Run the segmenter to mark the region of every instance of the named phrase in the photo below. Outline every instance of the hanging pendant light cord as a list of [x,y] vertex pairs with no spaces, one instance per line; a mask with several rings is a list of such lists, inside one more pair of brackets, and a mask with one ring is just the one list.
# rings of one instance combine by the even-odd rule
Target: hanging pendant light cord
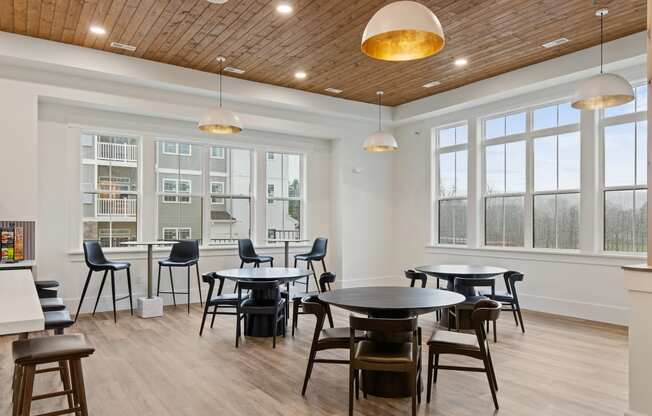
[[220,61],[219,81],[219,103],[220,109],[222,106],[222,79],[223,63],[221,59]]
[[378,94],[378,104],[379,122],[379,132],[382,131],[382,127],[381,116],[382,118],[381,106],[382,94]]
[[601,62],[600,73],[603,74],[603,66],[604,46],[603,26],[603,24],[604,14],[601,14],[601,18],[600,22],[601,26],[601,37],[600,42],[601,42],[600,46],[601,58]]

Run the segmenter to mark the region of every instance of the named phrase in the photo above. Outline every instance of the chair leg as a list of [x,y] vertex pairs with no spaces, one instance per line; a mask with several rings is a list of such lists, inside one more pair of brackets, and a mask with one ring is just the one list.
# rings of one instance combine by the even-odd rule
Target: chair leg
[[204,308],[202,318],[199,335],[200,337],[202,336],[205,323],[208,312],[209,306],[208,301],[206,305]]
[[[64,390],[71,390],[71,384],[67,361],[59,361],[60,373],[60,377]],[[74,405],[73,396],[71,392],[66,394],[67,398],[68,407],[73,409]]]
[[496,392],[496,387],[494,384],[493,378],[492,376],[490,364],[489,364],[486,356],[483,360],[484,362],[485,370],[490,388],[495,408],[497,411],[499,408]]
[[240,267],[241,268],[243,268],[245,263],[243,262],[245,261],[242,261]]
[[187,312],[189,315],[190,311],[190,267],[187,267]]
[[116,306],[115,285],[115,279],[114,275],[115,273],[112,269],[111,272],[111,283],[112,297],[113,307],[114,323],[117,323],[117,312]]
[[28,365],[24,366],[21,396],[22,401],[19,410],[19,415],[23,416],[29,416],[31,411],[31,405],[32,401],[33,389],[35,370],[35,365]]
[[162,267],[160,263],[159,262],[158,270],[158,274],[157,291],[157,295],[155,296],[159,297],[160,293],[161,277],[161,271]]
[[522,331],[522,333],[525,333],[524,323],[521,311],[520,305],[517,300],[516,303],[516,309],[519,319]]
[[235,345],[237,349],[239,345],[240,331],[240,321],[241,319],[240,314],[237,314],[236,323],[236,338]]
[[133,315],[133,305],[132,292],[131,277],[130,272],[130,268],[128,268],[126,269],[127,277],[127,281],[129,294],[130,310],[132,317]]
[[299,310],[300,302],[294,300],[293,305],[292,326],[292,331],[291,333],[293,337],[295,334],[295,328],[297,328],[298,324]]
[[213,327],[214,323],[218,306],[219,305],[215,305],[213,312],[213,315],[211,321],[211,330]]
[[200,306],[203,306],[203,301],[202,297],[201,284],[200,274],[199,272],[198,263],[195,263],[196,269],[197,278],[199,295],[200,302]]
[[317,278],[315,269],[313,264],[312,261],[308,261],[308,264],[309,268],[312,272],[315,282],[315,284],[319,293],[321,292],[321,290],[319,286],[318,278]]
[[173,303],[176,308],[177,305],[176,300],[176,296],[174,286],[173,275],[172,271],[172,267],[169,267],[169,271],[171,290],[173,298]]
[[354,371],[355,371],[350,364],[349,369],[349,416],[353,416],[353,398],[354,390],[353,392],[354,384]]
[[100,286],[95,304],[93,309],[92,316],[94,316],[96,312],[97,307],[100,299],[108,272],[108,270],[105,270]]
[[330,327],[333,328],[334,328],[334,323],[332,313],[330,307],[331,306],[327,304],[325,305],[326,309],[326,312]]
[[411,371],[409,372],[410,382],[411,398],[412,416],[416,416],[417,412],[417,388],[416,371]]
[[88,416],[88,412],[86,399],[82,367],[80,359],[76,359],[71,361],[72,368],[75,368],[77,383],[78,401],[81,408],[81,416]]
[[91,278],[92,272],[92,270],[89,270],[84,286],[78,306],[77,312],[75,316],[75,322],[77,321],[82,304]]
[[304,378],[301,395],[304,396],[306,391],[308,382],[311,376],[312,371],[314,364],[314,360],[316,355],[316,351],[314,349],[314,344],[313,346],[312,344],[306,371]]
[[324,259],[322,257],[321,261],[323,268],[325,274],[327,271],[327,270]]
[[273,262],[273,258],[270,262],[270,267],[274,267]]
[[510,305],[511,309],[515,322],[516,326],[519,326],[519,322],[514,302],[510,302]]
[[434,368],[433,365],[433,354],[429,352],[428,359],[428,365],[427,369],[428,373],[427,380],[427,403],[430,403],[431,397],[432,381]]
[[278,323],[277,317],[278,319],[278,315],[275,313],[273,321],[273,348],[275,348],[276,344],[276,339]]
[[366,371],[362,369],[361,374],[361,378],[363,389],[362,387],[363,394],[363,398],[366,399],[367,399],[368,396],[367,389],[369,383],[368,382],[368,375]]
[[493,322],[493,327],[494,343],[498,342],[497,341],[497,323],[495,319]]

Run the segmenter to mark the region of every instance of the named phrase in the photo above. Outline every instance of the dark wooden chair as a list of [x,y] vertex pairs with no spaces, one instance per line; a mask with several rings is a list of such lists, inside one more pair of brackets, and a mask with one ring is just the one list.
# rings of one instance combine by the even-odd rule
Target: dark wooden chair
[[[317,352],[336,349],[347,349],[350,347],[349,342],[349,327],[344,327],[325,329],[323,328],[326,316],[330,311],[329,305],[324,303],[320,302],[317,295],[313,294],[303,298],[301,302],[304,314],[314,315],[316,319],[315,328],[301,394],[305,395],[308,383],[315,363],[338,364],[349,364],[350,360],[317,358]],[[364,332],[356,332],[356,342],[366,338]]]
[[[157,297],[161,293],[168,294],[172,294],[174,306],[176,307],[176,294],[187,294],[187,309],[190,314],[190,276],[192,266],[195,266],[200,302],[200,306],[203,302],[202,298],[200,277],[198,265],[199,257],[199,240],[182,240],[177,242],[172,246],[169,258],[159,261],[157,291]],[[187,268],[187,290],[184,292],[175,291],[172,268]],[[161,275],[161,271],[162,267],[167,267],[169,271],[171,291],[160,291]]]
[[[130,268],[130,263],[126,262],[115,262],[107,260],[98,241],[89,240],[83,242],[85,261],[89,271],[83,288],[75,318],[76,321],[82,306],[84,298],[90,282],[93,272],[104,271],[104,273],[93,311],[93,315],[95,314],[107,275],[110,271],[111,277],[111,284],[113,307],[114,322],[117,322],[117,317],[116,302],[124,299],[129,298],[131,314],[133,316],[133,307]],[[116,299],[115,290],[115,281],[114,272],[121,270],[126,270],[129,295]]]
[[[466,288],[489,287],[488,296],[478,295],[467,296],[464,302],[456,305],[453,309],[449,309],[449,331],[451,328],[451,316],[455,319],[457,331],[461,330],[461,321],[465,318],[464,313],[468,319],[468,317],[475,307],[475,304],[481,301],[489,299],[493,296],[495,296],[495,279],[491,278],[456,278],[454,283],[456,288]],[[497,342],[497,330],[496,323],[494,320],[493,327],[494,342]],[[487,327],[487,332],[489,331],[489,327]]]
[[[324,260],[327,254],[328,238],[317,238],[313,243],[312,250],[308,253],[294,255],[294,267],[296,268],[299,261],[305,261],[307,264],[307,268],[312,271],[315,282],[317,286],[317,290],[320,291],[319,283],[317,279],[316,273],[313,262],[317,261],[322,263],[324,274],[327,270]],[[301,282],[296,282],[306,286],[306,290],[309,290],[309,277],[307,277],[305,283]]]
[[[316,292],[298,292],[291,296],[293,309],[292,316],[292,336],[294,336],[298,323],[299,314],[303,314],[301,311],[302,303],[302,299],[307,296],[316,295]],[[335,273],[327,272],[320,275],[319,284],[321,292],[326,292],[331,290],[330,284],[335,282],[336,278]],[[330,327],[333,328],[334,324],[332,315],[329,304],[324,304]]]
[[[421,281],[421,288],[426,288],[428,276],[424,273],[415,271],[416,270],[409,269],[404,272],[406,278],[410,280],[410,287],[415,287],[416,281]],[[436,320],[439,321],[441,316],[441,311],[436,309]],[[436,288],[439,289],[440,285],[439,278],[436,278]]]
[[[417,403],[420,399],[421,381],[421,361],[420,332],[417,325],[417,317],[401,319],[383,319],[359,317],[351,315],[349,319],[350,325],[349,337],[350,359],[349,384],[349,416],[353,416],[353,404],[354,382],[356,371],[362,371],[362,383],[364,392],[366,371],[378,371],[408,373],[410,382],[410,388],[412,400],[412,415],[415,416],[417,412]],[[373,332],[375,336],[382,336],[385,340],[406,333],[410,334],[410,342],[389,343],[372,340],[357,340],[358,331]]]
[[[72,413],[83,416],[88,416],[88,411],[82,370],[81,359],[90,356],[95,351],[80,334],[42,337],[15,341],[12,346],[15,367],[13,383],[13,416],[26,416],[30,415],[32,401],[65,396],[67,400],[68,408],[40,414],[43,416],[51,416]],[[59,372],[63,389],[60,391],[33,395],[33,390],[35,375],[49,372]],[[47,368],[36,369],[37,365],[58,364]]]
[[499,302],[503,305],[503,311],[511,311],[514,317],[516,325],[521,327],[523,333],[525,333],[524,322],[522,316],[517,289],[517,283],[524,280],[524,274],[514,271],[509,271],[503,275],[506,290],[497,292],[493,295],[489,292],[481,292],[482,295],[487,296]]
[[[238,301],[238,297],[237,294],[227,294],[223,293],[225,279],[213,272],[203,274],[202,278],[204,282],[208,284],[208,292],[206,300],[204,304],[204,308],[199,335],[202,336],[207,315],[212,315],[210,328],[213,328],[216,315],[236,315],[236,309]],[[219,283],[216,292],[215,287],[217,280]],[[243,298],[246,299],[247,295]]]
[[[501,304],[489,299],[477,302],[471,315],[471,319],[475,334],[437,330],[432,336],[428,342],[429,349],[428,354],[428,371],[427,402],[430,403],[433,378],[436,384],[438,370],[447,370],[481,372],[486,373],[495,407],[499,409],[496,393],[498,388],[485,330],[485,323],[491,321],[495,322],[501,312]],[[462,355],[483,361],[483,367],[452,366],[439,364],[440,354]]]
[[[283,327],[282,336],[286,337],[286,328],[285,301],[280,294],[278,281],[270,282],[239,282],[237,286],[236,327],[236,349],[239,345],[239,341],[241,334],[241,322],[244,318],[246,328],[248,314],[263,315],[271,315],[273,324],[273,348],[275,348],[276,342],[277,330],[279,322],[283,322]],[[249,290],[272,291],[276,293],[275,299],[268,303],[262,304],[250,297],[243,296],[243,291]]]
[[259,268],[261,264],[270,263],[270,267],[273,267],[273,257],[269,256],[261,256],[256,253],[251,240],[249,239],[239,239],[238,242],[238,246],[239,256],[241,260],[241,264],[240,268],[243,268],[245,264],[249,264],[253,263],[255,268]]

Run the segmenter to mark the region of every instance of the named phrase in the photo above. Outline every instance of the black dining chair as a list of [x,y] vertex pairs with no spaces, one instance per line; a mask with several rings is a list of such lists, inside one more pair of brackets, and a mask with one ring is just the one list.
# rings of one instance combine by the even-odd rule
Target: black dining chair
[[[199,335],[202,336],[207,315],[212,315],[210,328],[213,328],[216,315],[236,315],[236,310],[238,302],[238,298],[237,294],[227,294],[223,293],[225,278],[218,275],[214,272],[210,272],[203,275],[202,277],[204,282],[208,284],[208,294],[204,306],[204,310],[201,323],[200,331]],[[216,292],[215,289],[216,282],[219,282]],[[246,295],[243,299],[248,299]]]
[[[426,288],[428,276],[424,273],[409,269],[404,272],[406,278],[410,280],[410,287],[415,287],[416,281],[419,281],[421,285],[421,288]],[[439,322],[441,314],[440,310],[436,310],[435,315],[436,313],[436,320]],[[438,290],[440,287],[439,278],[436,278],[436,286]]]
[[[489,295],[485,296],[480,294],[467,296],[464,302],[456,305],[453,309],[449,309],[449,331],[451,328],[451,316],[455,318],[456,326],[458,332],[461,328],[461,321],[468,318],[478,302],[490,299],[493,296],[495,296],[495,278],[456,278],[454,282],[454,287],[458,290],[464,290],[464,288],[470,288],[475,291],[475,288],[480,287],[489,287]],[[494,342],[497,342],[496,321],[493,321]]]
[[261,264],[270,263],[270,267],[273,267],[273,257],[269,256],[261,256],[256,253],[251,240],[249,239],[238,239],[238,246],[239,256],[241,260],[241,264],[240,268],[243,268],[245,264],[253,263],[255,268],[259,268]]
[[[301,301],[302,307],[304,311],[303,314],[315,316],[316,320],[306,371],[302,388],[301,394],[305,395],[308,383],[315,363],[334,364],[350,364],[350,360],[327,358],[317,358],[317,352],[336,349],[346,349],[350,348],[349,339],[350,328],[346,327],[333,328],[332,323],[330,329],[324,329],[324,324],[326,316],[330,313],[329,305],[320,301],[317,295],[313,295],[305,296]],[[359,330],[356,334],[356,342],[366,339],[366,334]],[[356,393],[357,391],[357,372],[355,373],[356,383]]]
[[[304,313],[299,310],[302,309],[302,299],[308,296],[316,295],[318,292],[297,292],[292,297],[292,304],[293,308],[292,319],[292,337],[295,333],[295,329],[297,328],[299,315]],[[331,290],[330,284],[335,282],[336,278],[336,274],[331,272],[326,272],[321,275],[319,279],[320,292],[327,292]],[[335,326],[330,308],[328,304],[324,304],[323,306],[331,328]]]
[[[502,306],[496,301],[486,299],[478,302],[474,305],[471,316],[472,327],[475,333],[471,334],[441,330],[436,330],[428,342],[429,349],[428,370],[427,403],[430,403],[433,380],[437,384],[437,375],[439,370],[469,371],[486,373],[496,411],[499,409],[496,393],[498,389],[496,377],[490,353],[485,330],[485,323],[497,320]],[[483,367],[475,367],[444,365],[439,365],[440,355],[461,355],[483,361]]]
[[503,276],[506,290],[497,292],[493,295],[487,291],[481,291],[481,294],[499,302],[503,305],[503,311],[508,311],[512,312],[516,325],[521,327],[522,332],[525,333],[524,323],[518,296],[517,287],[517,283],[524,281],[524,276],[522,273],[514,271],[508,271]]
[[[247,327],[248,314],[263,315],[269,315],[272,317],[273,329],[273,348],[275,348],[278,325],[282,322],[283,326],[282,334],[284,338],[286,335],[286,312],[285,301],[280,294],[278,281],[273,281],[269,282],[239,282],[237,286],[236,323],[236,348],[238,348],[241,334],[241,321],[244,320],[245,328]],[[248,290],[264,291],[268,291],[276,293],[276,297],[269,302],[263,303],[250,297],[243,296],[243,291],[250,291]]]
[[[308,253],[294,255],[294,267],[296,268],[299,261],[303,261],[307,262],[307,266],[312,272],[318,292],[320,290],[319,283],[316,274],[313,262],[317,261],[321,261],[323,269],[323,272],[328,272],[324,260],[327,254],[328,238],[317,238],[314,242],[311,251]],[[306,291],[309,287],[309,275],[305,281]],[[296,283],[305,284],[302,282],[298,282]]]
[[[190,313],[190,281],[191,267],[195,265],[199,293],[200,305],[203,305],[200,276],[198,267],[199,255],[199,240],[181,240],[173,244],[169,257],[159,261],[157,291],[157,297],[161,293],[168,294],[172,294],[174,306],[176,307],[176,294],[187,294],[187,305],[188,313]],[[172,268],[187,267],[187,291],[183,292],[175,292]],[[160,291],[161,275],[161,271],[162,267],[167,267],[169,271],[171,291]]]
[[[117,323],[116,301],[124,300],[129,297],[131,316],[133,313],[132,292],[130,270],[130,263],[126,262],[115,262],[107,260],[98,241],[88,240],[83,242],[85,262],[89,270],[82,292],[75,318],[76,323],[93,272],[104,271],[97,298],[93,311],[93,315],[95,314],[107,275],[110,271],[111,277],[111,284],[113,307],[114,322]],[[115,271],[126,270],[126,273],[129,295],[116,299],[115,288]]]

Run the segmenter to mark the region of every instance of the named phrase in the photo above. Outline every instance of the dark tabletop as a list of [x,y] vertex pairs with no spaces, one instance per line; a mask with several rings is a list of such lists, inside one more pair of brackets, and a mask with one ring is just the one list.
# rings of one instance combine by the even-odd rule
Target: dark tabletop
[[356,312],[365,313],[372,311],[406,311],[419,314],[431,312],[436,309],[453,306],[464,301],[465,297],[457,293],[449,291],[427,288],[393,287],[363,287],[355,288],[340,289],[330,292],[319,294],[319,299],[332,305]]
[[216,272],[217,275],[233,281],[246,281],[250,282],[261,281],[274,281],[285,282],[303,278],[312,274],[311,270],[299,268],[270,267],[268,268],[247,268],[223,270]]
[[444,278],[452,278],[456,277],[465,278],[487,278],[502,275],[509,270],[498,267],[490,266],[464,265],[431,265],[429,266],[422,266],[415,268],[415,270],[426,274]]

